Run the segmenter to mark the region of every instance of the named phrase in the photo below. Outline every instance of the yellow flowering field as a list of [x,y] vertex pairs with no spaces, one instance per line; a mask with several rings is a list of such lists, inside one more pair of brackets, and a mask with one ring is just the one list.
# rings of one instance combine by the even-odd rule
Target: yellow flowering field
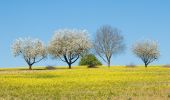
[[116,67],[106,68],[108,67],[93,68],[89,69],[84,67],[73,67],[73,69],[59,68],[55,70],[32,70],[32,71],[21,69],[0,69],[0,100],[165,100],[170,99],[170,68],[158,67],[153,67],[149,66],[148,68],[140,67],[133,68],[123,67]]

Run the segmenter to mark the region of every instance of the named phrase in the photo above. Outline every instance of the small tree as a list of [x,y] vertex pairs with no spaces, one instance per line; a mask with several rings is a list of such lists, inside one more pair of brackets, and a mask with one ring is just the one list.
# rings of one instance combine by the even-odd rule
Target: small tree
[[80,61],[79,64],[80,65],[88,65],[89,68],[91,68],[95,67],[99,65],[103,65],[102,64],[95,56],[96,55],[90,54],[86,54],[88,55],[83,56]]
[[145,67],[149,66],[147,65],[158,59],[160,55],[160,53],[156,42],[154,41],[143,41],[145,42],[140,42],[135,44],[133,47],[133,53],[143,61],[145,65]]
[[22,56],[29,66],[30,71],[32,69],[32,65],[39,62],[43,59],[47,57],[46,47],[44,45],[41,41],[37,39],[26,38],[22,39],[24,38],[20,38],[15,41],[14,42],[12,45],[12,50],[15,57],[18,56]]
[[120,31],[116,28],[112,28],[111,26],[107,25],[101,27],[97,30],[94,43],[94,47],[95,51],[98,55],[100,57],[108,64],[108,67],[110,67],[111,60],[112,56],[117,54],[124,50],[125,45],[124,45],[123,41],[123,37],[120,33]]
[[50,42],[48,49],[50,56],[51,54],[53,58],[58,58],[62,61],[67,63],[69,67],[69,69],[71,69],[71,65],[78,60],[82,53],[89,49],[91,46],[90,40],[89,39],[87,35],[87,31],[86,30],[70,29],[63,29],[56,31],[56,32],[51,41]]

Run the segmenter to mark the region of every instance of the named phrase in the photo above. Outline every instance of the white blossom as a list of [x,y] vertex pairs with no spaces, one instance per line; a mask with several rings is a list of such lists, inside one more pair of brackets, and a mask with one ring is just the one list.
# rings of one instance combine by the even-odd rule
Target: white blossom
[[15,57],[18,56],[22,56],[29,66],[31,70],[31,66],[36,63],[40,61],[46,57],[47,55],[46,48],[44,44],[38,39],[24,38],[20,38],[16,40],[15,40],[13,44],[12,43],[12,48],[13,54]]
[[145,63],[145,67],[147,67],[149,63],[153,62],[153,61],[158,59],[160,55],[160,53],[157,43],[155,41],[151,41],[147,40],[149,41],[145,41],[137,43],[133,46],[133,53],[138,57]]
[[67,63],[69,66],[69,68],[71,68],[71,64],[72,64],[80,57],[81,53],[82,53],[91,47],[91,44],[89,39],[88,38],[87,33],[89,33],[85,30],[71,29],[59,29],[61,30],[57,30],[54,35],[51,41],[50,42],[48,49],[49,53],[55,58],[59,58],[63,61]]

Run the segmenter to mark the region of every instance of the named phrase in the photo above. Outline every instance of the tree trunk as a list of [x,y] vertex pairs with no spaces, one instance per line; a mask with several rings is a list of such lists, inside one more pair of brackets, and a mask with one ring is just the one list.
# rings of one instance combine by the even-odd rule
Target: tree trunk
[[29,70],[32,70],[32,66],[33,65],[29,64]]
[[70,70],[71,68],[71,63],[68,63],[69,67]]
[[108,66],[110,69],[110,61],[108,61]]
[[145,68],[147,68],[148,64],[146,62],[145,64]]

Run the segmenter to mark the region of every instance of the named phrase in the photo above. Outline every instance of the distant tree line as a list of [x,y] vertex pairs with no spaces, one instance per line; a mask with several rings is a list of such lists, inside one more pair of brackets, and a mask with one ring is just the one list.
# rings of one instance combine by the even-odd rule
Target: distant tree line
[[[121,35],[121,31],[120,30],[109,25],[105,25],[96,30],[95,38],[92,40],[90,40],[87,30],[77,29],[60,29],[55,32],[54,35],[47,46],[46,47],[42,41],[38,39],[26,38],[20,38],[14,41],[12,45],[12,49],[14,57],[19,56],[21,56],[26,62],[29,66],[30,71],[32,69],[32,65],[41,61],[46,58],[47,58],[48,53],[52,58],[57,59],[59,59],[64,62],[68,64],[69,69],[71,69],[72,64],[76,62],[80,57],[81,59],[79,64],[82,65],[88,65],[88,67],[94,67],[92,66],[102,65],[100,61],[97,59],[95,55],[96,55],[101,58],[104,62],[106,62],[108,67],[112,66],[111,65],[111,62],[112,56],[122,53],[125,49],[124,37]],[[154,41],[142,41],[134,44],[132,48],[133,53],[143,61],[146,67],[152,62],[158,59],[160,55],[159,49],[157,43]]]

